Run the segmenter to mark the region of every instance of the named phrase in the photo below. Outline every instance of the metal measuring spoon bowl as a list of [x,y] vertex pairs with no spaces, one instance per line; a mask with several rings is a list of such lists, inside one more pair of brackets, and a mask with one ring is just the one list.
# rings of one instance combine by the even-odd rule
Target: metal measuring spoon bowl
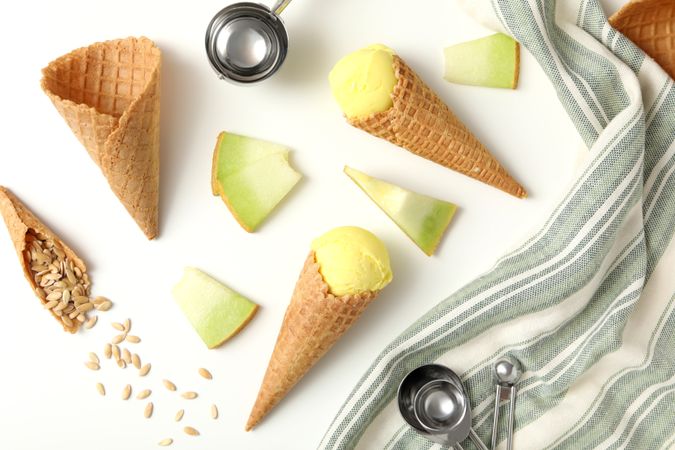
[[462,450],[460,443],[469,437],[480,450],[488,450],[471,428],[471,411],[468,396],[458,376],[450,369],[441,365],[431,364],[416,368],[403,379],[398,390],[398,405],[402,416],[407,423],[421,435],[434,442],[453,447],[458,450]]
[[268,78],[280,68],[286,57],[288,49],[288,33],[279,15],[292,0],[281,0],[271,9],[262,4],[247,2],[235,3],[219,11],[213,18],[207,27],[205,43],[207,56],[210,64],[220,78],[237,83],[246,84],[258,82]]
[[507,356],[503,356],[496,360],[493,366],[492,373],[496,386],[493,422],[493,426],[491,442],[491,449],[495,450],[497,446],[498,434],[498,427],[500,415],[500,403],[502,399],[502,394],[505,390],[508,394],[509,406],[507,436],[507,450],[512,450],[513,446],[513,435],[515,416],[515,406],[517,390],[516,385],[522,376],[523,372],[521,364],[517,359]]
[[513,386],[519,381],[523,373],[521,364],[517,359],[507,356],[498,358],[493,367],[493,377],[497,383],[503,386]]

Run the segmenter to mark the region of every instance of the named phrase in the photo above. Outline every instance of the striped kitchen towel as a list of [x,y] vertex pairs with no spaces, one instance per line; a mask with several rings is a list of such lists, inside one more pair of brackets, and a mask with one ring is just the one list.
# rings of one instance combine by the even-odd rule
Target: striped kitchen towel
[[[405,374],[421,364],[436,362],[449,366],[462,377],[471,399],[474,429],[486,444],[491,436],[494,388],[489,369],[499,356],[512,355],[522,362],[525,372],[519,384],[514,445],[515,449],[675,449],[675,243],[671,240],[675,227],[675,87],[663,70],[622,35],[610,27],[598,0],[493,0],[489,10],[496,23],[522,43],[538,61],[554,85],[559,98],[591,152],[588,164],[543,227],[520,247],[497,262],[494,268],[429,311],[384,349],[344,403],[320,445],[320,449],[439,449],[438,445],[416,435],[400,418],[395,400],[396,388]],[[504,419],[508,408],[504,403],[501,414]],[[475,448],[468,440],[464,448]]]

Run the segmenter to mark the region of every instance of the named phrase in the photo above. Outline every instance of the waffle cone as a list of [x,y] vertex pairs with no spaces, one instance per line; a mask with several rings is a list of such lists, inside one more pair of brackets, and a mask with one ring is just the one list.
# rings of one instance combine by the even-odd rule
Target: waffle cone
[[98,43],[76,50],[51,62],[43,71],[42,88],[103,173],[113,191],[148,238],[153,239],[158,233],[159,181],[160,69],[161,57],[159,49],[148,38],[128,38]]
[[403,60],[394,55],[394,69],[398,80],[392,94],[393,106],[388,110],[363,118],[352,118],[348,120],[351,125],[406,149],[420,156],[521,198],[527,195],[524,189],[517,183],[469,130]]
[[[29,262],[24,255],[27,245],[26,237],[29,229],[45,235],[52,239],[57,245],[61,247],[68,258],[85,274],[87,265],[52,231],[42,222],[7,188],[0,186],[0,212],[5,222],[25,276],[36,294],[37,285],[31,271]],[[75,333],[81,324],[77,321],[73,321],[73,326],[66,326],[54,312],[49,310],[67,332]],[[46,300],[38,296],[44,305]]]
[[247,432],[256,426],[283,398],[308,371],[334,344],[359,317],[366,308],[377,296],[377,292],[367,292],[357,295],[335,296],[329,293],[329,288],[319,271],[319,266],[316,262],[314,252],[310,252],[295,287],[290,304],[286,311],[282,326],[258,395],[246,426]]
[[609,21],[611,25],[631,40],[651,57],[669,74],[671,78],[675,78],[675,0],[633,0],[627,4],[610,17]]

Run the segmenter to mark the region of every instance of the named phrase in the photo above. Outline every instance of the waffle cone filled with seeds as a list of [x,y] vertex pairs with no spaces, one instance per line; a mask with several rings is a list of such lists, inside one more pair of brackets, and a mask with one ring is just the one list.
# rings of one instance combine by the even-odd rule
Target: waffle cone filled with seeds
[[90,283],[85,263],[52,231],[43,223],[8,189],[0,186],[0,211],[8,230],[24,274],[32,289],[43,305],[60,323],[66,332],[75,333],[87,319],[87,313],[95,309],[105,310],[111,307],[110,300],[100,298],[93,300],[89,297]]
[[158,234],[159,180],[160,70],[161,57],[159,49],[148,38],[128,38],[93,44],[88,47],[78,49],[51,62],[43,71],[42,88],[106,178],[112,190],[148,238],[153,240]]

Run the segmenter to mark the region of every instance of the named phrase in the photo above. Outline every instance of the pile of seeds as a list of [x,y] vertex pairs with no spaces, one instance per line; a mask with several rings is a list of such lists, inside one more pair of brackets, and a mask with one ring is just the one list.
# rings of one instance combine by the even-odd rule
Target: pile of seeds
[[87,328],[93,327],[98,319],[94,317],[88,318],[87,313],[93,310],[106,311],[112,307],[112,302],[104,297],[89,298],[90,281],[87,273],[83,273],[65,253],[62,247],[51,238],[30,228],[26,235],[26,248],[24,252],[24,257],[30,268],[36,287],[36,293],[43,302],[46,309],[50,310],[69,328],[77,327],[76,321],[83,324]]
[[[127,319],[123,323],[115,322],[111,324],[114,329],[120,333],[114,336],[103,348],[103,354],[106,359],[115,361],[119,368],[125,369],[132,364],[138,371],[138,375],[142,377],[148,374],[151,368],[150,362],[142,366],[140,355],[120,346],[124,342],[132,344],[140,343],[141,339],[137,336],[129,334],[131,330],[131,320]],[[92,370],[99,370],[101,362],[95,352],[90,352],[84,366]],[[127,383],[121,391],[121,399],[127,401],[132,397],[133,387]],[[149,419],[153,416],[154,406],[153,402],[148,402],[143,411],[144,418]],[[200,436],[200,432],[192,426],[185,426],[182,431],[189,436]],[[145,389],[136,394],[135,399],[144,400],[151,396],[152,392],[150,389]],[[184,400],[192,400],[198,398],[198,393],[193,391],[187,391],[180,394]],[[165,378],[162,383],[166,389],[172,392],[177,392],[176,384]],[[211,372],[204,368],[200,368],[197,373],[206,380],[213,380]],[[210,415],[213,420],[217,420],[220,414],[217,407],[214,403],[210,408]],[[106,389],[102,383],[96,383],[96,390],[102,396],[106,396]],[[158,446],[170,446],[175,441],[171,438],[167,438],[158,442]],[[185,411],[181,408],[174,417],[175,422],[182,421]]]

